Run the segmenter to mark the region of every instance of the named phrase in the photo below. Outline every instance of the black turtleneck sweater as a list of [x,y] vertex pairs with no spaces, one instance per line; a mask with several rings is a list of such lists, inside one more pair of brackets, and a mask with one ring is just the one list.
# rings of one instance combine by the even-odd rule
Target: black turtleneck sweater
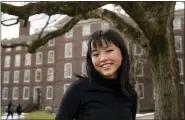
[[128,97],[122,94],[119,82],[117,79],[111,79],[111,80],[103,78],[97,78],[93,80],[89,80],[84,78],[76,81],[72,83],[64,95],[61,101],[61,103],[55,120],[108,120],[135,120],[136,114],[137,100],[137,96],[132,97]]

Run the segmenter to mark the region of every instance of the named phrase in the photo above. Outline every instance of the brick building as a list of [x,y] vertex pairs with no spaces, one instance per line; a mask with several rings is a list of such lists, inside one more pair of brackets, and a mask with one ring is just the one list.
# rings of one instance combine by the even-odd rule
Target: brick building
[[[40,103],[42,109],[56,109],[58,106],[62,97],[70,83],[76,79],[73,73],[79,73],[77,74],[85,73],[85,55],[87,47],[86,43],[90,34],[99,29],[113,28],[107,23],[101,20],[97,19],[90,19],[88,20],[83,20],[73,27],[70,31],[65,34],[54,39],[49,41],[46,45],[38,49],[35,54],[31,54],[27,53],[26,48],[22,47],[10,48],[2,48],[1,61],[1,80],[2,85],[1,89],[2,93],[2,97],[1,102],[3,106],[7,105],[9,100],[12,100],[13,104],[17,104],[20,103],[24,106],[31,102],[36,103]],[[141,103],[143,109],[150,109],[154,107],[154,102],[152,82],[151,78],[150,63],[147,61],[143,62],[141,61],[138,75],[137,75],[140,82],[141,96]],[[180,74],[182,81],[182,85],[185,83],[183,82],[184,76],[184,70],[183,66],[184,62],[184,20],[184,10],[179,10],[175,12],[174,27],[175,39],[175,43],[176,51],[178,55],[179,64],[180,68]],[[27,28],[20,27],[20,37],[9,40],[2,40],[2,44],[3,43],[9,44],[15,42],[25,42],[29,44],[33,38],[37,37],[37,34],[29,35],[29,23]],[[138,57],[145,58],[145,52],[137,46],[131,45],[127,40],[126,42],[129,50],[133,48],[134,55]],[[56,28],[61,26],[65,24],[71,17],[66,17],[55,25]]]

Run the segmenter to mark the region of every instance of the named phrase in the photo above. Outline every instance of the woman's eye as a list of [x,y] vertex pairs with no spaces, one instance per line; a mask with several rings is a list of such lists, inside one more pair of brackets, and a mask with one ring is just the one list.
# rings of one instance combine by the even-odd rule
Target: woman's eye
[[107,50],[107,52],[112,52],[114,50]]
[[93,56],[98,56],[100,54],[96,53],[94,54],[91,55]]

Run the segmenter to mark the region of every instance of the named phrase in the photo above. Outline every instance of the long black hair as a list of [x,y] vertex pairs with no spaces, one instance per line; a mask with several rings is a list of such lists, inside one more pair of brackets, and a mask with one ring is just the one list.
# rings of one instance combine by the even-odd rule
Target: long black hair
[[132,96],[136,93],[130,84],[130,61],[128,51],[125,43],[123,39],[119,33],[113,30],[109,30],[111,29],[103,31],[104,30],[99,30],[95,32],[91,35],[87,44],[88,48],[86,58],[86,66],[87,76],[84,77],[88,77],[88,79],[92,80],[92,77],[96,75],[100,75],[96,70],[93,65],[91,55],[92,51],[91,47],[91,43],[95,49],[98,45],[98,47],[102,47],[103,45],[103,40],[106,44],[108,43],[112,43],[117,46],[120,50],[122,55],[122,63],[118,71],[118,80],[119,78],[122,93],[126,95],[127,96]]

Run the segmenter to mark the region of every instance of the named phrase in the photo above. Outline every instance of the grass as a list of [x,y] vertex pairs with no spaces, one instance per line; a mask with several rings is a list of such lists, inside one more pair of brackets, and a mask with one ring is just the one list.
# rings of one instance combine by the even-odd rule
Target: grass
[[36,112],[32,112],[24,115],[25,117],[25,119],[38,119],[36,120],[41,119],[48,119],[46,120],[53,119],[51,120],[55,119],[55,115],[53,114],[51,114],[45,111],[34,111]]
[[1,116],[4,116],[5,114],[5,112],[3,112],[2,111]]

